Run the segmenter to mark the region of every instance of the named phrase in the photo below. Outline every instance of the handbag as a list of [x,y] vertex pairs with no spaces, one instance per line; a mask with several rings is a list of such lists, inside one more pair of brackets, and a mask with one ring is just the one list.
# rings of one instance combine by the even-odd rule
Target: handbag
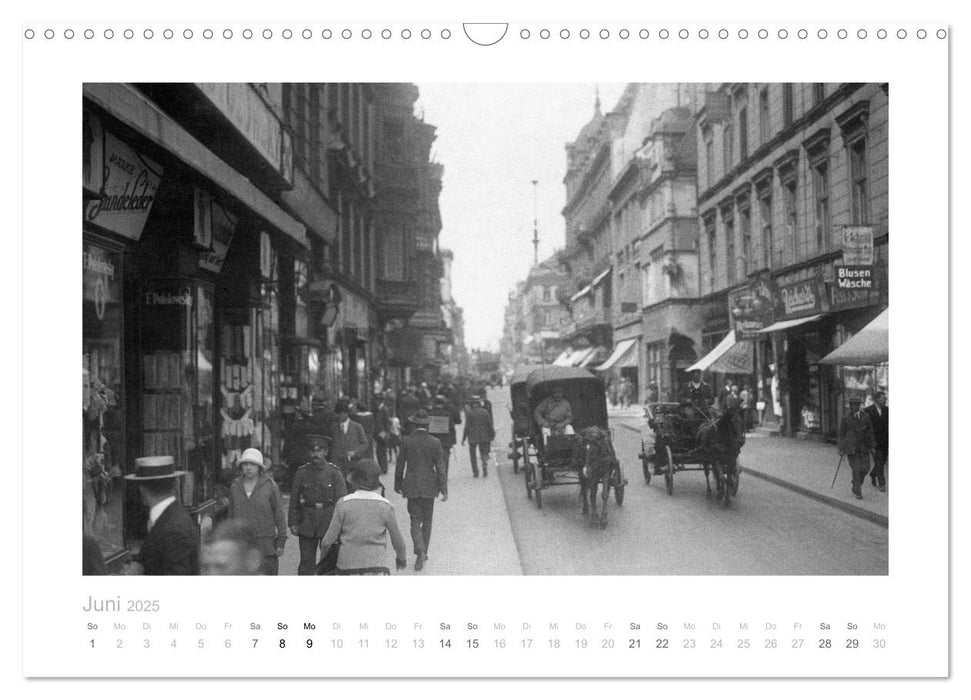
[[337,565],[340,548],[340,542],[338,541],[331,545],[316,566],[316,575],[336,575],[337,571]]

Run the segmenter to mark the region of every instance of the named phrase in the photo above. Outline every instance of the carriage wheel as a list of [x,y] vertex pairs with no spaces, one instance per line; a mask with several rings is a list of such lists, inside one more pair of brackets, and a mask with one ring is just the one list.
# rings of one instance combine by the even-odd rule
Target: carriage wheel
[[641,452],[639,456],[642,462],[642,467],[646,485],[650,484],[652,476],[652,469],[650,461],[645,452],[645,447],[643,441],[642,442]]
[[674,461],[670,446],[665,446],[667,461],[667,469],[664,475],[666,488],[668,495],[673,495],[674,477]]
[[518,474],[519,470],[519,450],[518,443],[514,441],[512,447],[511,457],[514,473],[514,474]]
[[527,456],[524,460],[523,471],[527,495],[528,499],[532,499],[532,472],[533,468]]

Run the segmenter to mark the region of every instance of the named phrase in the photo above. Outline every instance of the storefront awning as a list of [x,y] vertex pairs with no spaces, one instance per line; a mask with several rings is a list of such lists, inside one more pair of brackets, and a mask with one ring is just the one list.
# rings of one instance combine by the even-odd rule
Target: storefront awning
[[610,268],[608,267],[594,278],[591,283],[586,286],[570,298],[571,303],[584,296],[594,289],[606,276],[610,272]]
[[819,364],[826,364],[856,366],[863,366],[887,363],[889,356],[889,310],[886,309],[872,321],[835,350],[821,360]]
[[580,362],[588,356],[592,349],[588,347],[575,350],[567,357],[562,366],[573,367],[578,366]]
[[813,322],[818,320],[824,316],[824,313],[812,316],[785,321],[778,322],[760,330],[759,333],[768,333],[782,330]]
[[568,366],[568,359],[572,354],[572,350],[564,350],[552,363],[553,365],[558,366]]
[[635,346],[637,342],[637,338],[633,338],[621,341],[617,344],[609,358],[602,364],[594,368],[596,371],[604,371],[608,370],[619,363],[623,366],[629,366],[622,362]]
[[597,345],[579,364],[578,367],[586,367],[607,354],[606,349]]
[[688,372],[697,370],[733,374],[747,374],[753,371],[753,359],[754,349],[751,341],[744,340],[740,341],[736,340],[735,331],[730,331],[716,347],[703,358],[688,368]]

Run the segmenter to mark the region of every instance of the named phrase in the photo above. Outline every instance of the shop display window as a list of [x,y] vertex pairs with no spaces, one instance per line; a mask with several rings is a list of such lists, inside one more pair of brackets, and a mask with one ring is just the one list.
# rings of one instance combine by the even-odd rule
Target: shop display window
[[196,281],[179,280],[147,283],[141,295],[141,320],[142,418],[141,449],[143,455],[173,455],[177,469],[189,472],[182,483],[182,500],[187,507],[194,508],[213,497],[216,473],[214,431],[214,339],[213,294],[211,288]]
[[123,475],[126,462],[125,445],[124,385],[122,351],[124,333],[122,257],[120,253],[85,241],[83,249],[82,360],[82,421],[83,429],[82,470],[84,527],[100,544],[104,558],[108,560],[124,551],[122,519],[123,505]]

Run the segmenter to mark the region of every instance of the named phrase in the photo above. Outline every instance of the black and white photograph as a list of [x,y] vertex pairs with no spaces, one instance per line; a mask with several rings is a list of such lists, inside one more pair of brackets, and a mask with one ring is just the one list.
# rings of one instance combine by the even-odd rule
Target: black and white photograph
[[890,94],[887,82],[201,83],[83,83],[77,109],[82,158],[82,561],[64,565],[87,575],[412,576],[887,576],[890,570],[889,348]]

